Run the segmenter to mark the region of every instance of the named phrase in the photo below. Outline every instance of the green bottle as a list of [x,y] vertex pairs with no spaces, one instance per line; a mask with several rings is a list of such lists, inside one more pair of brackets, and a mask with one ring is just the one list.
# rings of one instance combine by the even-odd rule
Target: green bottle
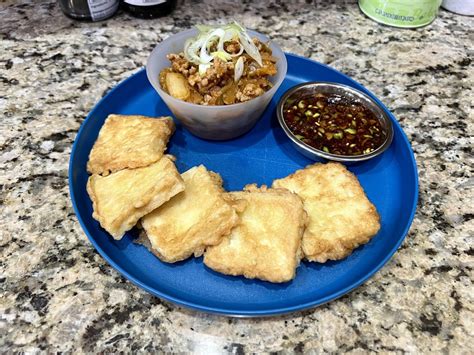
[[363,13],[377,22],[395,27],[412,28],[421,27],[430,24],[436,17],[442,0],[359,0],[359,6]]

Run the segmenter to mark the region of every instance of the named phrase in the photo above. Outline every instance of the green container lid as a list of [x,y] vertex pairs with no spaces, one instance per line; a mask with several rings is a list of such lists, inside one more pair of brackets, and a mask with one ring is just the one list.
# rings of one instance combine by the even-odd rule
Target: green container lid
[[436,17],[442,0],[359,0],[359,6],[363,13],[375,21],[391,26],[407,28],[413,28],[425,26],[432,22]]

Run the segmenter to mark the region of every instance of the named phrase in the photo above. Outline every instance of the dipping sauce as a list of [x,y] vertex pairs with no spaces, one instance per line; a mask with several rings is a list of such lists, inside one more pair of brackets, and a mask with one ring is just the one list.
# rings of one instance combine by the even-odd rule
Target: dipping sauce
[[342,96],[335,94],[314,93],[300,96],[296,99],[292,97],[288,98],[283,107],[283,116],[287,126],[299,140],[319,150],[336,155],[359,155],[368,154],[380,147],[386,139],[386,133],[379,120],[372,111],[359,102],[350,100]]

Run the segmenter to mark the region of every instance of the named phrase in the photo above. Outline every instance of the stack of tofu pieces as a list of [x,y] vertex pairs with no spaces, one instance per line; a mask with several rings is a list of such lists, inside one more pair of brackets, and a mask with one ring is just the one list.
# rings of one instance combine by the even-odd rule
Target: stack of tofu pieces
[[162,261],[170,263],[204,255],[204,264],[215,271],[230,275],[240,275],[272,282],[286,282],[293,279],[301,259],[320,262],[342,259],[358,246],[369,241],[379,230],[380,224],[377,212],[366,196],[356,177],[339,163],[313,164],[287,177],[273,181],[272,187],[248,185],[241,191],[225,192],[221,175],[206,169],[203,165],[193,167],[180,175],[176,168],[173,157],[164,153],[175,128],[171,117],[154,118],[141,116],[110,115],[106,120],[90,153],[87,169],[90,174],[87,189],[93,204],[93,218],[116,239],[121,239],[125,233],[136,225],[141,228],[139,242],[145,245]]

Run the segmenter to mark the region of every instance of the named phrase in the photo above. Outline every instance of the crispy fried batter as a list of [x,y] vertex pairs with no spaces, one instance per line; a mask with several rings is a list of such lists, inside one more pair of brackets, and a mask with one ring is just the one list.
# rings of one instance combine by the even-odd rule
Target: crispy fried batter
[[106,230],[116,239],[121,239],[125,232],[131,229],[139,219],[163,204],[175,195],[184,190],[184,184],[173,162],[168,157],[164,157],[157,162],[147,167],[134,169],[126,169],[112,174],[106,177],[95,174],[90,177],[87,184],[87,190],[93,203],[93,218],[100,222],[101,226]]
[[107,175],[111,172],[115,172],[127,168],[135,168],[147,166],[159,160],[163,155],[170,136],[174,131],[175,127],[171,117],[154,118],[134,115],[130,116],[110,114],[107,118],[91,151],[87,167],[88,172],[92,174],[100,174]]
[[200,165],[189,170],[182,174],[185,186],[185,191],[176,196],[167,203],[141,219],[142,226],[151,244],[151,250],[162,260],[168,262],[176,262],[187,258],[194,254],[196,257],[201,256],[207,246],[218,244],[224,235],[227,235],[238,222],[238,216],[231,204],[224,199],[224,191],[222,187],[222,180],[219,174],[208,171],[204,166]]
[[307,219],[301,199],[296,195],[284,189],[268,189],[264,186],[260,189],[253,185],[245,187],[245,191],[229,193],[242,220],[219,245],[207,248],[204,258],[204,262],[209,268],[222,273],[232,275],[242,275],[248,278],[257,278],[273,282],[285,282],[294,278],[296,269],[301,258],[300,244]]
[[379,216],[373,204],[369,201],[356,177],[341,164],[337,163],[320,164],[316,163],[294,173],[285,178],[273,181],[273,187],[285,188],[296,193],[302,198],[305,209],[309,216],[309,224],[304,234],[302,245],[304,255],[309,261],[325,262],[329,259],[336,260],[344,258],[360,245],[368,242],[380,229]]

